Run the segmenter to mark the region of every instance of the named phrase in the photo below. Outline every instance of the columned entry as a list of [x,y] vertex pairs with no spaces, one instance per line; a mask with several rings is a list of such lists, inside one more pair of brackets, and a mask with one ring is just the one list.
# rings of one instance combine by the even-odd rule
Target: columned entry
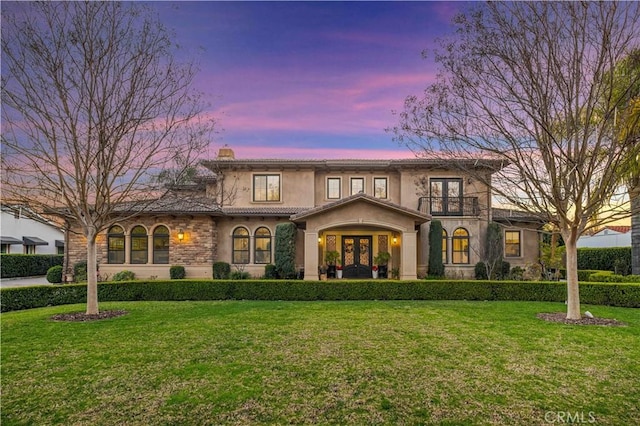
[[343,278],[372,278],[372,273],[371,269],[372,261],[372,236],[342,236],[342,248]]

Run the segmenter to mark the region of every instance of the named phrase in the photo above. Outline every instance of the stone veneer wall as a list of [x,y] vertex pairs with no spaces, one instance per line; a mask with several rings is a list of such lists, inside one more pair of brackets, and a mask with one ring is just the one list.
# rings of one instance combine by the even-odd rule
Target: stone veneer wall
[[[150,236],[156,226],[163,225],[168,227],[170,233],[169,264],[107,264],[106,231],[101,232],[97,239],[97,260],[101,274],[112,276],[116,272],[123,270],[131,270],[140,278],[156,277],[161,278],[169,278],[169,268],[173,265],[181,265],[185,267],[188,278],[212,278],[212,266],[217,257],[218,247],[218,231],[215,219],[209,216],[196,216],[188,215],[182,216],[164,215],[162,216],[143,216],[117,223],[125,229],[126,247],[129,251],[129,232],[135,225],[143,225]],[[69,265],[68,273],[72,273],[74,263],[86,260],[86,239],[80,234],[69,233],[69,242],[67,246]],[[183,229],[185,236],[183,241],[178,240],[178,231]],[[149,252],[152,248],[152,239],[149,241]]]

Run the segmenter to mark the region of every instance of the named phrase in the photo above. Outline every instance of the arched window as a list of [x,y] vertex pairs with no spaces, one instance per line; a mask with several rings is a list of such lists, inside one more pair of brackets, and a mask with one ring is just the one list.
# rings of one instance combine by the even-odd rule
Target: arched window
[[234,229],[233,236],[232,259],[232,264],[249,264],[249,233],[247,229],[242,227]]
[[123,227],[115,225],[110,227],[107,234],[108,254],[108,264],[123,264],[125,261],[125,239]]
[[271,263],[271,234],[269,229],[265,227],[259,227],[255,232],[254,241],[255,239],[254,263],[259,264],[267,264]]
[[153,264],[169,264],[169,229],[165,226],[159,226],[154,229],[153,234]]
[[147,235],[146,230],[143,226],[139,225],[134,227],[131,231],[131,264],[144,264],[148,262],[148,239]]
[[442,260],[443,264],[447,264],[448,263],[448,259],[447,238],[447,232],[443,228],[442,233]]
[[470,261],[469,256],[469,234],[467,230],[463,228],[457,228],[454,232],[452,238],[452,263],[457,264],[469,264]]

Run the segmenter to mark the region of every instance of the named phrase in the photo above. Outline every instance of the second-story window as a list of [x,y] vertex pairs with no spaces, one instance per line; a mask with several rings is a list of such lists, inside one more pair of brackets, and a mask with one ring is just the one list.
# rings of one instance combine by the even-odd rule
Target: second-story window
[[375,197],[384,199],[388,198],[387,183],[387,178],[385,177],[377,177],[375,178],[374,179],[374,195]]
[[463,211],[463,194],[462,179],[456,178],[451,179],[439,178],[430,180],[431,210],[431,214],[442,215],[462,215]]
[[341,178],[327,178],[327,199],[341,199]]
[[279,202],[281,199],[281,194],[280,175],[254,175],[253,188],[253,200],[257,202]]
[[364,183],[364,178],[360,177],[355,177],[350,179],[351,187],[351,195],[357,194],[365,191]]

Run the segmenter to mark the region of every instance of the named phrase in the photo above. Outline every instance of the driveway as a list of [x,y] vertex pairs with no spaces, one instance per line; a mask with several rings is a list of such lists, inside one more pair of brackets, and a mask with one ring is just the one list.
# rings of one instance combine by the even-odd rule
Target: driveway
[[53,285],[46,280],[46,276],[35,276],[37,277],[19,278],[8,278],[0,280],[0,288],[19,287],[39,285]]

